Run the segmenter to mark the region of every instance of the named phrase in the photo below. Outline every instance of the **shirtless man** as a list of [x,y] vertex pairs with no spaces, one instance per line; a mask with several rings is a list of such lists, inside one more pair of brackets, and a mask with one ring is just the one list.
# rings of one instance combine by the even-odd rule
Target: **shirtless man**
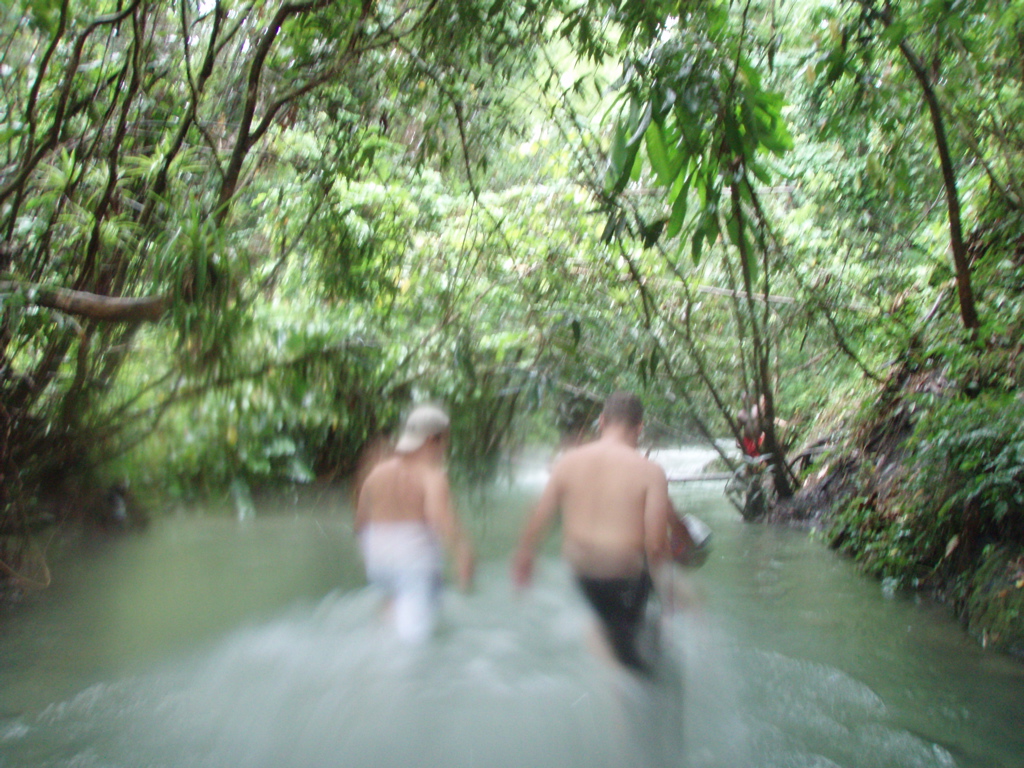
[[548,482],[524,529],[514,560],[513,579],[520,588],[530,583],[535,552],[556,514],[561,511],[563,526],[563,554],[575,573],[583,593],[600,618],[604,634],[619,662],[636,671],[649,673],[649,668],[636,645],[644,620],[646,602],[653,584],[651,576],[669,556],[667,538],[671,505],[665,472],[635,449],[642,429],[643,408],[637,396],[620,392],[608,397],[599,421],[600,439],[569,451],[554,465]]
[[442,581],[442,544],[452,554],[461,588],[468,588],[472,579],[474,563],[471,545],[452,508],[449,485],[444,465],[449,431],[449,419],[443,411],[433,406],[419,406],[409,415],[392,456],[382,461],[368,473],[358,493],[355,525],[369,581],[383,589],[392,603],[394,625],[399,637],[410,642],[421,642],[431,635],[435,624]]

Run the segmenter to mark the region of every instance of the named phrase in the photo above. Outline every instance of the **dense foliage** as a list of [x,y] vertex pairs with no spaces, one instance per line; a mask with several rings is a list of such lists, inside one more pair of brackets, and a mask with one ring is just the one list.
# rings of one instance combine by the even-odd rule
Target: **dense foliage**
[[[363,201],[350,195],[345,184],[395,173],[408,180],[417,167],[486,157],[481,144],[494,130],[505,101],[497,85],[528,64],[541,21],[515,2],[484,9],[465,3],[426,3],[421,8],[323,0],[304,4],[142,3],[107,8],[101,3],[16,3],[5,8],[3,133],[6,141],[0,188],[0,226],[4,232],[3,425],[4,529],[18,529],[30,513],[20,507],[41,488],[54,486],[128,450],[158,424],[174,404],[210,395],[224,406],[238,399],[245,410],[261,410],[307,386],[336,389],[331,362],[354,387],[330,397],[352,399],[389,374],[375,361],[364,378],[347,349],[358,348],[358,321],[339,306],[348,300],[382,299],[398,290],[400,262],[416,212],[364,192]],[[342,325],[313,327],[270,307],[299,299],[299,315],[313,317],[318,303],[338,304]],[[245,387],[270,388],[276,383],[282,395],[250,399]],[[294,291],[282,300],[281,281],[292,261]],[[143,322],[159,321],[159,330],[139,334]],[[459,48],[446,44],[453,31],[466,40]],[[381,300],[375,314],[386,315],[389,304]],[[292,476],[309,474],[286,462]],[[369,421],[379,417],[368,397]],[[267,430],[284,423],[268,417]]]
[[[485,477],[527,434],[551,442],[584,430],[603,394],[619,386],[642,391],[653,435],[740,438],[739,410],[757,403],[768,489],[783,502],[807,480],[790,458],[813,441],[858,440],[878,423],[913,441],[898,449],[909,463],[880,504],[869,464],[837,530],[873,571],[904,584],[962,578],[991,543],[1020,545],[1020,434],[987,422],[1019,410],[1021,270],[1022,51],[1024,2],[1001,0],[914,3],[877,0],[473,0],[375,1],[17,0],[3,7],[0,64],[0,564],[14,575],[35,530],[60,518],[86,516],[107,484],[127,480],[153,499],[228,492],[247,509],[254,489],[343,478],[415,399],[442,399],[455,415],[454,467],[467,478]],[[945,382],[930,393],[902,392],[909,376]],[[843,419],[854,398],[867,398],[863,422]]]

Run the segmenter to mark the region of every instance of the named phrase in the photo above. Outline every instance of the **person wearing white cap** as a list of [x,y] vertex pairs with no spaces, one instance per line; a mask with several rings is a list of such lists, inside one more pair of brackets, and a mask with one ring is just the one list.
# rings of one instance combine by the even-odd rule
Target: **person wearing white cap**
[[421,642],[431,635],[435,626],[442,583],[443,547],[447,547],[455,562],[457,577],[462,588],[468,588],[472,580],[474,561],[471,543],[453,509],[444,461],[448,442],[450,420],[444,411],[432,405],[416,407],[409,415],[391,457],[381,462],[369,472],[358,494],[355,525],[369,581],[384,591],[390,603],[393,623],[399,637],[410,642]]

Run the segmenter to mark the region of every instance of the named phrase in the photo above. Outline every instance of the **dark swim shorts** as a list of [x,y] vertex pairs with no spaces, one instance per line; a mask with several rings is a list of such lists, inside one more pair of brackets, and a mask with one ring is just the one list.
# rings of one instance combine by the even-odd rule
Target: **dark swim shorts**
[[650,662],[643,658],[639,646],[640,637],[645,627],[646,607],[652,584],[649,573],[645,571],[634,577],[600,578],[578,575],[577,580],[583,593],[600,618],[606,636],[618,660],[628,668],[644,674],[651,674]]

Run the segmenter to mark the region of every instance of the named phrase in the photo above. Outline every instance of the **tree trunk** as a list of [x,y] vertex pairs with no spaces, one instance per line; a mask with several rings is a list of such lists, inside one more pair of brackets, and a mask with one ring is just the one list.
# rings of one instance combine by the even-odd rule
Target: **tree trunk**
[[[916,53],[905,39],[901,39],[898,44],[899,49],[921,87],[923,97],[929,111],[942,173],[947,205],[950,234],[950,243],[955,271],[957,290],[961,317],[964,327],[974,335],[980,326],[971,279],[971,270],[963,237],[960,205],[955,172],[950,152],[941,108],[932,78]],[[888,10],[879,10],[872,8],[871,12],[887,29],[892,27],[893,20]]]

